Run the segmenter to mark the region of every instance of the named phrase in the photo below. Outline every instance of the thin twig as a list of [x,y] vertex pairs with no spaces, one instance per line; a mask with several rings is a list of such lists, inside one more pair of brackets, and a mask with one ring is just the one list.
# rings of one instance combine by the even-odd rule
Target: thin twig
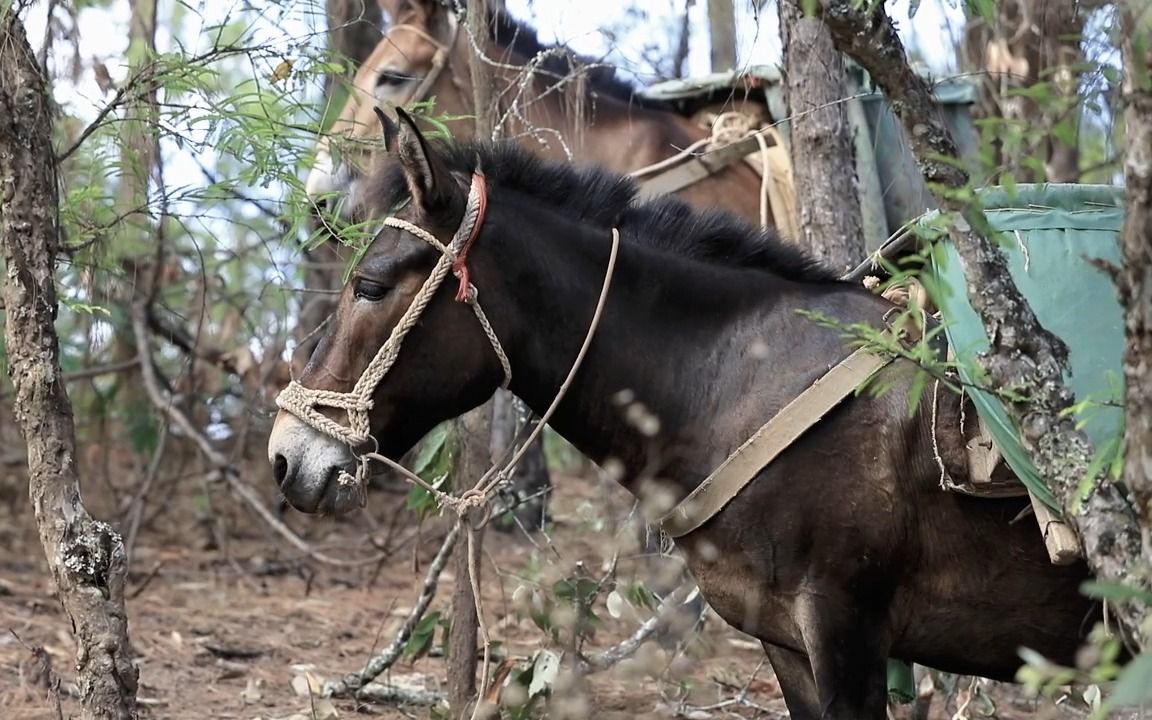
[[142,517],[147,496],[155,482],[164,453],[168,436],[168,424],[164,423],[161,427],[159,439],[148,468],[146,477],[131,502],[129,509],[129,515],[128,530],[125,541],[125,553],[129,563],[131,563],[135,543]]
[[683,583],[671,593],[661,605],[658,612],[638,627],[628,638],[590,657],[582,658],[579,664],[581,672],[586,673],[599,672],[608,669],[634,654],[680,607],[685,604],[695,586],[689,583]]
[[158,381],[147,340],[149,336],[145,319],[145,310],[139,302],[132,305],[132,323],[137,337],[142,379],[152,402],[159,409],[196,444],[204,456],[216,468],[213,474],[226,481],[232,491],[238,495],[271,527],[295,547],[313,559],[331,565],[341,567],[357,567],[378,562],[379,557],[348,561],[332,557],[318,551],[273,515],[253,489],[240,478],[231,461],[211,444],[209,440],[172,401]]
[[322,693],[324,697],[360,696],[360,692],[374,679],[390,667],[398,660],[412,633],[434,598],[437,590],[440,577],[460,534],[460,523],[455,523],[445,537],[438,552],[429,567],[419,596],[393,641],[379,654],[371,658],[359,672],[347,675],[340,681],[324,683]]

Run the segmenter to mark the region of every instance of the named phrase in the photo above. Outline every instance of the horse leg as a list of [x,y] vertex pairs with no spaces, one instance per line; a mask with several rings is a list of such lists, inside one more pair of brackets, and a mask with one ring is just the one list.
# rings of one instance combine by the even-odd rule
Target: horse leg
[[887,720],[887,687],[886,664],[888,644],[883,637],[883,613],[866,613],[849,601],[835,602],[826,594],[808,596],[799,602],[797,619],[805,646],[819,701],[818,717],[830,720]]
[[807,656],[802,653],[783,647],[762,642],[762,646],[772,667],[784,698],[791,720],[820,720],[820,704],[812,669]]

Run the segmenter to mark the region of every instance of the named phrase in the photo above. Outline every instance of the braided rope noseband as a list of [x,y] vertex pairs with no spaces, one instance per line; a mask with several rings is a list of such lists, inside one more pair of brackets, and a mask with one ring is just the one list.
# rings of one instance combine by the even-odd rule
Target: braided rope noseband
[[[503,387],[507,388],[511,379],[510,362],[479,303],[475,286],[471,284],[466,261],[468,252],[480,232],[487,206],[486,182],[482,171],[473,172],[464,218],[447,247],[429,232],[405,220],[393,217],[385,218],[383,225],[403,229],[442,253],[431,273],[391,333],[350,391],[345,393],[305,387],[294,379],[277,395],[276,404],[315,429],[354,448],[370,440],[369,413],[373,406],[373,395],[378,385],[394,364],[405,336],[416,323],[450,270],[460,281],[455,300],[471,306],[499,360],[504,374]],[[348,425],[343,425],[320,412],[319,407],[342,409],[347,413]],[[364,469],[362,462],[355,478],[342,471],[340,479],[342,483],[360,480]]]

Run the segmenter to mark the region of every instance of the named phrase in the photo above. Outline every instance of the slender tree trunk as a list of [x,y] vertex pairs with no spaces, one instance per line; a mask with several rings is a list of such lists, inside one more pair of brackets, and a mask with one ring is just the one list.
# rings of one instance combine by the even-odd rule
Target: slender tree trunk
[[[1022,182],[1076,182],[1080,176],[1079,144],[1074,137],[1080,123],[1082,103],[1078,92],[1084,57],[1081,39],[1087,16],[1103,4],[1103,0],[1006,0],[995,4],[995,18],[992,24],[969,7],[961,53],[961,67],[979,81],[979,97],[973,112],[979,118],[1012,122],[1029,129],[1023,143],[1004,141],[1010,134],[997,124],[986,125],[986,140],[995,151],[994,160],[1000,169]],[[1049,86],[1042,102],[1030,94],[1013,92],[1045,83]],[[1023,165],[1023,159],[1040,159],[1041,164]],[[1054,132],[1058,126],[1073,133]]]
[[[448,696],[451,717],[460,720],[467,717],[476,691],[478,620],[475,608],[475,598],[470,581],[471,566],[469,548],[469,533],[474,532],[474,554],[479,559],[483,537],[483,530],[471,531],[471,524],[480,518],[466,517],[459,520],[462,524],[460,541],[456,545],[452,561],[455,580],[449,636],[447,663]],[[469,487],[482,476],[491,463],[488,440],[491,434],[492,404],[487,403],[457,419],[455,424],[458,440],[458,454],[455,459],[453,473],[457,491]],[[478,586],[481,567],[478,560],[475,568]]]
[[[1021,429],[1021,439],[1039,472],[1064,508],[1065,516],[1078,531],[1089,566],[1101,582],[1147,584],[1141,571],[1141,536],[1135,513],[1117,486],[1099,477],[1084,488],[1093,447],[1068,411],[1075,398],[1063,380],[1067,365],[1067,348],[1042,326],[1010,276],[1003,251],[987,239],[989,224],[982,210],[959,191],[968,186],[968,177],[959,163],[943,162],[934,158],[958,158],[956,146],[927,85],[908,65],[901,40],[881,4],[868,11],[856,10],[851,0],[820,0],[817,6],[838,48],[859,63],[875,80],[899,116],[926,181],[932,187],[942,211],[957,216],[948,229],[967,279],[967,294],[990,340],[990,349],[980,360],[993,388],[1010,388],[1028,401],[1006,404],[1006,408]],[[1129,635],[1143,648],[1147,631],[1141,626],[1146,613],[1140,602],[1121,600],[1110,606]]]
[[711,67],[713,72],[721,72],[735,69],[737,65],[735,9],[733,0],[708,0],[708,7],[711,56]]
[[[326,0],[326,11],[328,26],[327,46],[329,52],[341,63],[354,63],[340,75],[350,79],[383,37],[380,28],[382,17],[380,7],[372,0]],[[323,290],[334,290],[340,287],[344,267],[352,256],[352,249],[334,239],[318,247],[303,250],[305,287]],[[294,357],[297,373],[301,370],[323,333],[313,332],[332,314],[336,303],[335,296],[324,294],[305,296],[294,333],[300,347]],[[333,113],[341,111],[339,105],[345,96],[338,92],[337,75],[327,74],[324,83],[324,110]]]
[[[109,248],[121,268],[124,281],[110,284],[110,302],[129,306],[137,297],[152,298],[156,292],[152,280],[159,275],[163,249],[150,216],[149,187],[158,156],[156,130],[158,117],[156,82],[147,78],[125,106],[119,127],[119,158],[120,162],[115,199],[116,212],[120,219]],[[132,75],[142,72],[155,57],[156,0],[132,0],[130,4],[129,41],[126,59]],[[138,368],[124,372],[118,384],[117,402],[130,432],[151,418],[152,404],[143,389]],[[139,357],[138,343],[147,341],[134,336],[126,319],[121,319],[122,326],[113,333],[109,351],[112,362],[124,362]]]
[[[381,40],[382,13],[379,5],[372,0],[326,0],[326,12],[328,24],[328,49],[338,59],[352,62],[358,68]],[[336,78],[331,74],[325,77],[325,93],[331,92]]]
[[82,504],[76,467],[75,436],[71,404],[61,377],[58,339],[53,325],[58,311],[55,283],[55,254],[59,240],[57,222],[57,181],[52,146],[51,104],[46,85],[17,14],[11,7],[0,11],[0,233],[7,275],[4,291],[8,371],[16,392],[16,418],[28,447],[29,489],[41,541],[64,609],[71,622],[77,643],[76,680],[84,719],[135,719],[138,672],[130,657],[124,598],[126,559],[122,539],[107,524],[93,519]]
[[1141,522],[1145,561],[1152,562],[1152,50],[1152,6],[1138,0],[1128,0],[1121,9],[1122,47],[1125,77],[1123,86],[1127,145],[1124,167],[1127,201],[1123,246],[1124,267],[1120,285],[1126,304],[1127,351],[1125,357],[1126,423],[1125,482],[1133,494]]
[[791,149],[801,234],[794,239],[833,267],[846,272],[857,265],[866,256],[854,158],[853,135],[843,102],[845,78],[842,56],[834,47],[828,30],[818,18],[804,17],[803,0],[780,0],[778,4],[783,44],[786,98],[790,120]]
[[[529,428],[539,420],[524,403],[501,388],[496,394],[502,395],[501,402],[493,404],[491,420],[496,436],[486,436],[494,460],[499,460],[525,425]],[[474,107],[479,109],[476,114],[475,137],[496,139],[502,129],[494,127],[496,106],[492,68],[473,54],[470,59]],[[512,474],[509,485],[514,494],[522,498],[532,497],[551,484],[542,439],[538,439],[528,450]],[[502,0],[468,0],[468,27],[480,48],[486,46],[478,39],[490,37],[485,24],[490,13],[502,7]],[[514,513],[526,530],[540,529],[550,495],[545,495],[537,500],[518,506]],[[492,527],[503,530],[513,530],[516,524],[498,518]],[[507,438],[506,442],[492,441]]]
[[[474,555],[479,558],[484,530],[472,531],[470,526],[472,518],[460,518],[464,526],[453,559],[455,577],[448,651],[448,691],[450,716],[458,720],[466,717],[473,698],[477,696],[476,685],[478,621],[474,595],[470,581],[470,573],[475,572],[479,587],[480,563],[471,568],[469,548],[469,533],[473,533]],[[491,400],[457,420],[455,426],[458,439],[458,453],[453,467],[454,487],[458,492],[469,488],[483,475],[491,460],[491,442],[494,404]],[[469,56],[475,109],[475,137],[488,138],[492,133],[492,119],[489,113],[492,77],[490,68],[474,53]],[[473,38],[488,38],[486,0],[467,0],[467,30]]]

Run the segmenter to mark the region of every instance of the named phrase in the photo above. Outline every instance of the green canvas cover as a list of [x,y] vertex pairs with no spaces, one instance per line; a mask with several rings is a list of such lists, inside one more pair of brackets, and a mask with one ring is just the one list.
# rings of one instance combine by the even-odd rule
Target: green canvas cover
[[[1044,327],[1067,343],[1071,374],[1065,377],[1078,402],[1091,401],[1091,405],[1076,416],[1098,452],[1122,438],[1124,385],[1121,363],[1125,345],[1123,309],[1109,275],[1088,262],[1089,257],[1121,266],[1120,235],[1123,223],[1123,189],[1115,186],[1071,184],[1020,184],[1015,195],[998,186],[979,193],[993,228],[1005,234],[1001,238],[1012,276]],[[931,272],[941,290],[934,299],[941,312],[947,337],[961,363],[960,375],[965,384],[977,380],[965,365],[974,364],[978,354],[989,346],[980,320],[968,301],[964,276],[954,245],[943,240],[934,245]],[[1024,450],[1016,428],[999,399],[986,391],[968,391],[1009,467],[1036,496],[1059,513],[1059,507]]]

